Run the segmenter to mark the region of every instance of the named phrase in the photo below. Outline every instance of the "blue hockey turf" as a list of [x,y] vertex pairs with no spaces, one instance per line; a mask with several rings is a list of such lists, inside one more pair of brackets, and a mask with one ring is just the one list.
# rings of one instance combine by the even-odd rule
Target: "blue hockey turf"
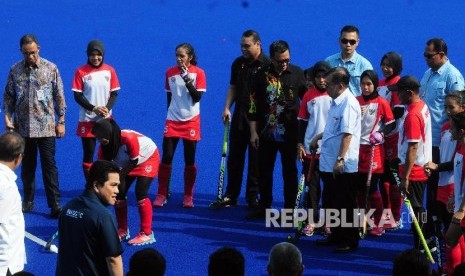
[[[81,166],[82,150],[80,140],[75,134],[79,109],[72,96],[71,83],[75,69],[86,62],[86,47],[89,40],[97,38],[103,41],[106,49],[105,62],[115,67],[121,84],[121,91],[114,109],[114,116],[122,128],[136,130],[150,137],[161,147],[166,110],[166,96],[164,90],[165,69],[175,64],[174,49],[179,43],[188,42],[195,47],[200,67],[207,72],[207,92],[201,100],[202,139],[197,146],[198,179],[195,191],[195,208],[188,210],[181,207],[183,187],[183,164],[182,143],[177,150],[173,166],[172,196],[164,209],[154,209],[153,228],[157,242],[152,246],[162,252],[167,261],[167,275],[207,275],[208,255],[223,245],[236,247],[246,256],[246,275],[266,275],[267,254],[274,244],[285,240],[292,229],[266,228],[264,222],[251,222],[244,219],[246,208],[242,194],[238,207],[216,211],[208,210],[208,204],[216,199],[217,184],[221,155],[223,127],[220,119],[229,82],[231,62],[240,54],[239,44],[242,32],[248,29],[256,29],[262,37],[263,49],[267,53],[271,42],[278,39],[288,40],[291,48],[291,62],[305,68],[326,57],[339,51],[338,38],[342,25],[355,24],[361,31],[358,52],[369,59],[378,73],[381,56],[390,50],[403,54],[404,66],[403,74],[411,74],[420,78],[427,68],[423,55],[426,40],[433,37],[443,37],[449,45],[449,59],[461,71],[465,70],[462,17],[465,10],[465,3],[461,1],[435,1],[395,0],[391,1],[255,0],[204,0],[190,1],[186,0],[90,1],[50,1],[11,1],[1,0],[0,19],[0,87],[4,87],[10,66],[22,58],[19,49],[19,38],[26,33],[37,34],[41,48],[40,55],[58,65],[65,87],[67,103],[66,136],[57,142],[57,159],[63,204],[83,192],[84,182]],[[315,237],[303,238],[298,245],[302,252],[306,275],[390,275],[393,257],[399,252],[412,246],[412,238],[408,230],[410,226],[406,221],[404,230],[361,241],[359,250],[351,254],[335,255],[330,248],[315,247]],[[40,171],[37,170],[36,210],[25,215],[27,231],[43,239],[47,239],[57,230],[57,221],[49,218]],[[38,275],[54,275],[57,254],[43,252],[39,245],[27,239],[26,244],[28,262],[25,269]],[[140,227],[133,187],[128,195],[130,231],[135,234]],[[274,207],[279,208],[283,205],[281,170],[279,158],[274,173]],[[126,272],[130,256],[141,247],[125,246],[124,261]],[[150,196],[153,201],[158,183],[155,179],[150,190]]]

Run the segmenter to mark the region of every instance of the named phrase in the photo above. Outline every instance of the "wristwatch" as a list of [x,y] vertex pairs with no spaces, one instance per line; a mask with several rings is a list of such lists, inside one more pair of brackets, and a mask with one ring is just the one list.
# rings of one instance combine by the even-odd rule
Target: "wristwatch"
[[58,124],[65,125],[65,121],[64,120],[62,121],[58,121]]
[[341,161],[344,162],[344,158],[341,156],[337,156],[337,162]]

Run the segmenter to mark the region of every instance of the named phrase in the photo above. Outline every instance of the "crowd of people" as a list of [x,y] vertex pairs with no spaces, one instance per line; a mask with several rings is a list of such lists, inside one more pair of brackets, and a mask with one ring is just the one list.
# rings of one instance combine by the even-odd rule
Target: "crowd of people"
[[[215,204],[215,209],[237,205],[243,181],[242,176],[247,155],[248,161],[246,187],[247,219],[263,219],[273,202],[273,173],[278,151],[281,157],[284,193],[284,209],[294,209],[298,190],[298,159],[303,163],[303,174],[308,191],[307,206],[313,214],[301,231],[310,237],[315,231],[321,208],[339,211],[350,226],[321,227],[326,237],[315,242],[319,245],[334,245],[336,253],[347,253],[359,249],[360,230],[355,221],[359,209],[374,209],[373,217],[368,217],[371,236],[382,236],[386,231],[402,228],[402,199],[409,200],[420,223],[421,233],[413,230],[413,247],[421,250],[420,237],[425,237],[431,251],[445,250],[446,259],[436,254],[444,273],[453,271],[454,267],[463,262],[461,249],[465,243],[461,234],[465,209],[462,158],[464,153],[465,121],[465,86],[463,76],[447,59],[447,43],[439,37],[426,41],[424,56],[428,69],[420,81],[412,75],[401,76],[403,67],[401,54],[394,52],[385,53],[379,63],[383,76],[381,80],[370,62],[356,51],[360,41],[358,27],[347,24],[339,33],[340,52],[319,61],[305,71],[291,63],[291,47],[285,40],[275,40],[269,47],[269,58],[263,51],[259,34],[253,30],[244,31],[241,40],[241,55],[232,62],[229,86],[221,119],[230,124],[226,193]],[[63,84],[57,66],[39,55],[40,46],[36,36],[29,34],[20,38],[20,49],[24,59],[11,66],[3,98],[4,119],[7,132],[0,144],[6,167],[2,183],[14,202],[0,202],[15,207],[11,215],[22,218],[5,231],[9,233],[17,228],[24,229],[24,220],[18,211],[31,212],[34,208],[35,174],[39,152],[45,190],[51,218],[59,218],[60,247],[56,275],[66,275],[74,269],[83,269],[81,260],[89,260],[91,256],[101,256],[98,263],[87,262],[86,270],[96,272],[109,270],[122,274],[121,241],[127,241],[131,246],[155,243],[152,227],[152,207],[163,208],[168,202],[173,156],[180,138],[183,142],[185,162],[183,208],[194,208],[194,189],[197,175],[196,146],[200,138],[200,101],[206,90],[206,74],[198,65],[194,47],[186,42],[175,47],[175,65],[166,71],[165,86],[168,107],[163,138],[161,161],[158,147],[149,137],[130,129],[121,129],[111,115],[121,87],[114,68],[104,62],[105,48],[101,41],[93,40],[88,43],[86,64],[76,70],[72,85],[75,101],[80,108],[76,134],[81,138],[83,151],[82,166],[86,182],[85,192],[62,207],[55,156],[55,139],[64,137],[66,106]],[[130,239],[126,195],[134,180],[141,226],[134,238]],[[24,197],[21,202],[15,182],[17,176],[10,174],[22,161],[21,176]],[[158,192],[152,203],[147,192],[154,178],[158,178]],[[101,237],[106,246],[95,251],[95,237]],[[11,273],[21,270],[21,264],[6,264]],[[77,236],[81,242],[81,251],[68,245],[76,243]],[[110,205],[115,207],[116,220],[106,207]],[[25,251],[18,246],[17,254],[25,258]],[[80,268],[69,264],[70,259],[80,263]],[[425,190],[427,195],[425,207],[423,201]],[[276,248],[277,253],[288,249]]]

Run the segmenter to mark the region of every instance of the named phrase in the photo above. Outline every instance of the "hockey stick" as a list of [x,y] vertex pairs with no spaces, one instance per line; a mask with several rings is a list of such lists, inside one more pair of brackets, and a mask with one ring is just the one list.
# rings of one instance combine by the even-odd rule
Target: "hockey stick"
[[[412,222],[416,231],[417,231],[420,241],[422,245],[425,250],[427,257],[433,265],[435,262],[433,258],[430,250],[427,244],[416,217],[414,212],[410,201],[407,196],[403,193],[401,191],[401,196],[406,206],[410,216],[412,217]],[[400,162],[400,159],[395,159],[391,161],[389,168],[392,176],[398,186],[400,187],[401,181],[398,170],[398,166]]]
[[25,232],[25,237],[38,244],[44,247],[47,251],[55,253],[59,254],[58,253],[58,249],[54,244],[50,244],[47,248],[47,242],[26,231]]
[[432,256],[423,234],[419,225],[419,223],[416,217],[411,204],[407,196],[402,193],[401,194],[410,216],[412,217],[412,222],[417,233],[420,239],[420,241],[426,253],[427,257],[433,265],[435,262]]
[[[316,155],[316,151],[311,151],[311,155],[312,154],[308,171],[307,178],[303,172],[300,178],[298,187],[298,191],[295,204],[295,210],[303,207],[305,208],[307,200],[309,189],[308,185],[306,185],[306,182],[309,183],[312,174],[316,163],[315,157]],[[295,245],[299,241],[302,234],[302,230],[304,226],[307,219],[303,221],[299,221],[293,238],[291,234],[287,235],[287,240]],[[303,193],[303,198],[301,201],[302,195]]]
[[45,247],[45,249],[49,250],[51,248],[53,241],[57,238],[59,234],[58,229],[47,242],[44,247]]
[[220,169],[218,183],[217,197],[217,201],[214,202],[209,205],[210,209],[214,209],[215,210],[220,208],[224,206],[223,201],[223,195],[224,179],[226,163],[227,154],[228,146],[228,142],[230,123],[229,121],[226,121],[225,124],[222,149],[222,155]]
[[370,188],[371,186],[371,181],[373,169],[374,157],[375,147],[373,144],[371,147],[371,153],[370,158],[369,169],[366,183],[365,200],[365,212],[366,212],[363,217],[363,220],[361,238],[363,239],[365,238],[367,231],[367,222],[371,218],[367,217],[368,209],[369,204],[368,204]]

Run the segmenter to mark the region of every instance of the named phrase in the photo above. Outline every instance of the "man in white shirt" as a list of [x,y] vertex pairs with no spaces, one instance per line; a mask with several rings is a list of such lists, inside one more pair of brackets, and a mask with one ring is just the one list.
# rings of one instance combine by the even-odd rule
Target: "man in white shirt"
[[24,240],[25,234],[25,226],[24,217],[22,212],[21,197],[16,184],[17,175],[13,172],[20,164],[22,160],[25,144],[23,138],[15,132],[8,132],[0,136],[0,275],[11,275],[23,270],[26,262],[26,257]]
[[[357,189],[355,180],[358,169],[359,150],[361,131],[361,109],[359,103],[349,89],[349,83],[350,75],[347,69],[343,67],[336,67],[326,73],[327,91],[328,95],[333,99],[329,112],[326,125],[322,136],[322,140],[320,158],[320,166],[321,178],[324,184],[323,195],[323,200],[327,203],[325,208],[337,210],[340,216],[339,219],[349,223],[353,223],[354,211],[357,207],[356,197]],[[332,233],[329,238],[321,240],[317,240],[317,245],[336,245],[335,253],[345,253],[357,250],[359,238],[358,229],[355,225],[349,226],[340,225],[331,228]],[[318,135],[312,141],[310,146],[315,148],[317,139],[322,135]]]

